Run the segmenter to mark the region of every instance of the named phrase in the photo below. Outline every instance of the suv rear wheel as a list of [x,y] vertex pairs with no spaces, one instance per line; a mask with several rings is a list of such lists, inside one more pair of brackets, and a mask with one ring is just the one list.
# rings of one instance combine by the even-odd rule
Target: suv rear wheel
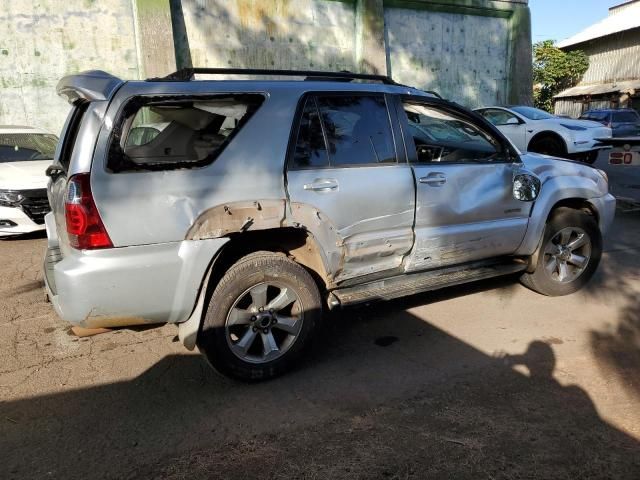
[[211,298],[201,332],[198,337],[198,345],[213,366],[223,374],[247,381],[268,379],[283,373],[296,365],[311,339],[321,317],[321,301],[319,291],[311,275],[301,266],[282,254],[269,252],[256,252],[242,258],[229,269],[217,285]]
[[578,210],[562,207],[554,211],[545,228],[545,232],[541,246],[535,271],[531,273],[526,273],[521,277],[521,281],[524,285],[541,294],[552,296],[558,296],[570,294],[580,289],[587,283],[594,273],[600,261],[602,250],[602,237],[596,221],[591,215]]

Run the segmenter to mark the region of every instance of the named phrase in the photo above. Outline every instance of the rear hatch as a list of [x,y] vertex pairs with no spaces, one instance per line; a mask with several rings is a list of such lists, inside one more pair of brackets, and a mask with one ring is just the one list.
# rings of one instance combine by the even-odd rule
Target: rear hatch
[[90,172],[93,154],[105,111],[113,94],[124,82],[113,76],[101,71],[91,71],[65,77],[58,83],[57,93],[71,103],[71,109],[63,128],[53,163],[46,171],[49,178],[47,193],[52,212],[46,222],[50,253],[55,253],[54,258],[62,259],[71,249],[66,227],[65,212],[65,203],[68,179],[74,175]]

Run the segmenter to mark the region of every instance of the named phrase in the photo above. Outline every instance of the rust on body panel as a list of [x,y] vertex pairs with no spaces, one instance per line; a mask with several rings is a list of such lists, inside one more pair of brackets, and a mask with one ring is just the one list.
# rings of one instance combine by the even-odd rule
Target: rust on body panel
[[237,233],[254,230],[261,230],[282,227],[285,216],[285,200],[259,200],[255,201],[248,201],[232,202],[214,207],[200,214],[185,236],[187,240],[199,240],[222,237],[232,233]]

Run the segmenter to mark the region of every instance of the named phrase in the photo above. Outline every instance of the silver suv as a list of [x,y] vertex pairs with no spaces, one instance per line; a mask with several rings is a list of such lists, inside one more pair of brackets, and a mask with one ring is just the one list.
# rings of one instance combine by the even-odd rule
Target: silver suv
[[[615,204],[603,172],[581,164],[517,151],[497,129],[477,114],[430,93],[397,84],[387,77],[339,73],[189,69],[158,79],[126,82],[98,70],[62,78],[57,90],[72,106],[49,176],[49,198],[53,212],[45,217],[49,243],[45,264],[47,292],[57,312],[64,320],[83,327],[109,327],[166,322],[179,324],[179,336],[188,349],[198,345],[214,367],[225,374],[247,380],[268,379],[296,365],[319,326],[324,309],[396,297],[520,271],[523,284],[545,295],[565,295],[580,289],[593,274],[601,258],[602,236],[612,222]],[[196,75],[218,73],[290,77],[286,80],[195,80]]]

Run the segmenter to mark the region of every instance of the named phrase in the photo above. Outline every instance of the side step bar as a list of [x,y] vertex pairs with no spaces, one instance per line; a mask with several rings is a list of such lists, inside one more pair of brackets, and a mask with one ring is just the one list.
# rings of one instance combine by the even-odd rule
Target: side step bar
[[418,293],[485,279],[523,271],[527,268],[527,263],[509,262],[492,264],[483,263],[469,264],[465,266],[460,266],[410,274],[405,274],[341,289],[333,290],[330,295],[330,302],[334,307],[338,303],[343,306],[378,300],[388,300]]

